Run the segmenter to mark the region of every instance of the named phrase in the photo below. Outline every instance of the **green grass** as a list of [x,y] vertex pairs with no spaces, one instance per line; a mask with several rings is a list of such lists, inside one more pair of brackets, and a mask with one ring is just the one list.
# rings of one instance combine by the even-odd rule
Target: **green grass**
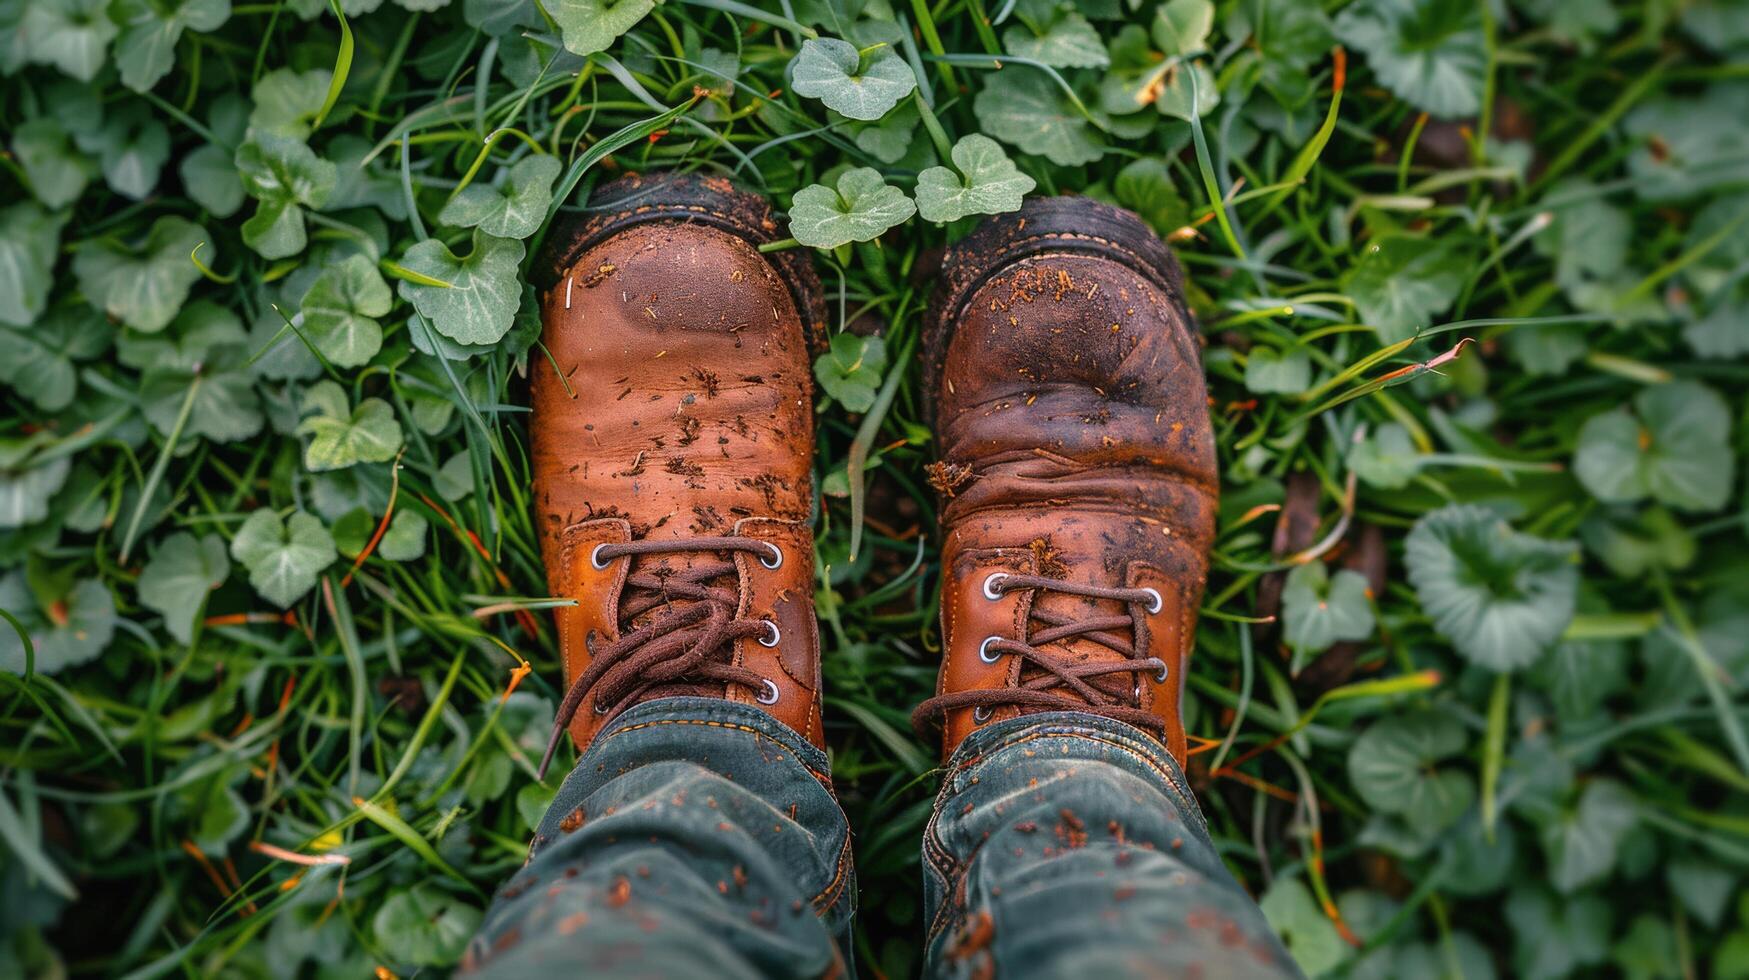
[[[549,366],[517,291],[504,293],[502,322],[457,321],[447,310],[474,236],[444,206],[536,153],[563,164],[546,222],[491,247],[533,249],[599,182],[629,171],[725,173],[787,208],[797,190],[867,166],[907,196],[953,141],[984,132],[1046,193],[1085,193],[1135,208],[1175,244],[1201,326],[1224,482],[1221,524],[1190,684],[1191,775],[1222,853],[1315,975],[1749,976],[1748,608],[1740,456],[1749,345],[1749,130],[1742,119],[1749,13],[1730,3],[1478,7],[1451,0],[1343,3],[1223,2],[1204,38],[1200,2],[1081,4],[1108,69],[1059,47],[1079,26],[1051,4],[668,1],[586,58],[560,52],[595,28],[554,4],[475,5],[235,4],[226,19],[189,5],[167,65],[145,65],[141,36],[110,37],[58,0],[8,0],[0,54],[0,359],[0,829],[0,975],[349,976],[446,972],[493,887],[514,868],[564,766],[534,781],[560,679],[530,497],[525,378]],[[932,690],[938,651],[936,505],[915,349],[941,248],[976,223],[917,218],[868,241],[816,250],[834,331],[879,339],[888,364],[818,406],[818,598],[834,776],[853,826],[862,897],[855,952],[868,976],[907,976],[919,968],[919,835],[929,812],[937,750],[910,732],[909,710]],[[784,69],[815,33],[912,66],[916,87],[881,125],[850,121],[791,91]],[[389,298],[348,307],[381,331],[380,348],[347,348],[305,294],[350,254],[381,275]],[[293,520],[290,553],[259,513]],[[127,22],[134,3],[91,6]],[[1320,601],[1351,624],[1330,633]],[[455,901],[435,922],[420,902]]]

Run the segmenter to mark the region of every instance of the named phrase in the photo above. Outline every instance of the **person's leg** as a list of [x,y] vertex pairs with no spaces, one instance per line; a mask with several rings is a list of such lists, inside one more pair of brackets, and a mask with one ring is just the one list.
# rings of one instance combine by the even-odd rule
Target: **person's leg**
[[502,887],[464,961],[464,973],[489,978],[780,977],[822,977],[843,973],[853,902],[848,826],[831,790],[824,753],[757,708],[718,699],[670,698],[645,703],[620,715],[600,734],[564,783],[537,831],[528,864]]
[[1165,245],[1136,215],[1083,198],[1031,198],[1018,212],[995,217],[949,249],[925,325],[925,373],[942,471],[955,477],[942,508],[942,662],[937,691],[912,717],[920,731],[939,726],[950,769],[924,846],[933,914],[930,950],[933,973],[975,976],[1283,976],[1296,972],[1257,908],[1220,865],[1180,771],[1189,744],[1181,707],[1215,527],[1220,478],[1196,328],[1183,298],[1182,273]]
[[555,226],[538,260],[545,355],[530,363],[532,493],[550,593],[567,601],[554,608],[564,685],[543,769],[568,733],[582,757],[538,831],[528,867],[506,885],[470,952],[469,965],[486,976],[543,978],[543,967],[563,966],[562,976],[819,976],[843,971],[833,938],[849,921],[847,830],[826,776],[818,638],[814,609],[812,345],[824,340],[822,291],[804,253],[759,251],[779,233],[767,202],[713,176],[628,176],[596,190],[588,207]]
[[1296,977],[1301,975],[1254,903],[1221,864],[1178,765],[1157,741],[1131,726],[1085,712],[1032,714],[980,728],[960,744],[950,764],[923,845],[929,925],[926,975],[960,977]]

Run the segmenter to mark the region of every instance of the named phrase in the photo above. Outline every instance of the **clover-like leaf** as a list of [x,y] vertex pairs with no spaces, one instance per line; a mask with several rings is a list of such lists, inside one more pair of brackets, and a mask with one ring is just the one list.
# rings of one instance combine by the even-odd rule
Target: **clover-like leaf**
[[1300,878],[1283,876],[1277,878],[1259,900],[1259,909],[1301,970],[1310,976],[1322,976],[1339,966],[1351,953],[1331,919],[1322,909]]
[[1367,580],[1359,572],[1343,569],[1331,576],[1322,561],[1313,561],[1296,567],[1288,574],[1282,594],[1283,636],[1288,645],[1300,651],[1319,652],[1339,641],[1359,641],[1371,636],[1375,624]]
[[1247,389],[1259,393],[1299,394],[1310,386],[1312,370],[1310,355],[1302,344],[1283,350],[1258,344],[1247,355],[1244,378]]
[[204,606],[209,593],[223,583],[229,574],[230,564],[225,541],[214,533],[197,538],[189,533],[178,533],[162,542],[142,570],[138,582],[139,602],[163,616],[167,630],[174,639],[185,644],[192,640],[195,618]]
[[1580,527],[1581,538],[1589,550],[1596,555],[1617,575],[1625,579],[1636,580],[1656,569],[1678,570],[1690,566],[1697,554],[1697,543],[1692,533],[1665,507],[1651,506],[1637,513],[1629,508],[1602,508],[1590,515]]
[[161,331],[173,320],[187,298],[191,286],[200,279],[200,271],[190,258],[196,247],[209,238],[201,227],[173,215],[157,219],[139,249],[124,249],[106,239],[89,244],[76,252],[72,267],[87,301],[106,315],[146,334]]
[[[30,639],[34,655],[34,670],[40,674],[52,674],[93,660],[105,650],[112,639],[117,618],[114,599],[108,589],[97,579],[82,579],[69,583],[63,593],[44,604],[28,585],[23,570],[0,576],[0,606],[18,619]],[[25,646],[17,631],[7,624],[0,632],[0,670],[22,674],[27,667]]]
[[1384,718],[1367,729],[1354,743],[1348,755],[1348,774],[1358,794],[1374,809],[1384,813],[1401,815],[1410,825],[1430,832],[1450,827],[1466,811],[1475,797],[1475,785],[1471,775],[1454,764],[1469,742],[1462,723],[1447,713],[1429,711]]
[[996,141],[980,134],[970,134],[957,141],[950,153],[955,169],[942,166],[930,167],[919,174],[916,190],[916,208],[925,219],[937,223],[947,223],[973,214],[998,214],[1019,210],[1024,197],[1037,185],[1033,178],[1021,173]]
[[814,375],[826,393],[840,402],[848,411],[857,412],[867,411],[873,404],[886,367],[887,357],[884,341],[878,336],[864,337],[841,332],[833,337],[828,350],[815,360]]
[[577,55],[587,55],[606,50],[616,40],[650,12],[659,0],[557,0],[546,8],[560,28],[565,49]]
[[836,191],[821,184],[813,184],[796,192],[789,214],[791,235],[800,243],[813,247],[830,249],[852,242],[873,240],[887,230],[907,220],[916,213],[916,205],[900,190],[885,183],[879,172],[871,168],[857,168],[845,172],[838,179]]
[[1169,56],[1183,56],[1198,53],[1206,48],[1208,36],[1212,29],[1215,10],[1210,0],[1168,0],[1156,10],[1151,29],[1153,42]]
[[877,121],[865,123],[847,120],[847,125],[858,148],[886,164],[895,164],[904,159],[912,147],[919,125],[920,115],[913,100],[906,100]]
[[[11,146],[13,155],[24,173],[36,198],[50,208],[61,208],[77,200],[96,171],[91,161],[76,148],[70,132],[54,117],[44,116],[21,123],[13,130]],[[5,291],[0,288],[0,303],[4,303]]]
[[408,509],[401,509],[396,511],[376,550],[376,554],[385,560],[401,562],[414,561],[423,556],[426,550],[426,542],[430,523],[419,512]]
[[[1162,115],[1185,120],[1209,114],[1219,104],[1219,89],[1214,75],[1204,63],[1185,54],[1165,53],[1152,49],[1148,35],[1139,25],[1130,25],[1116,35],[1110,48],[1112,67],[1099,86],[1099,106],[1106,112],[1121,117],[1151,106]],[[1169,33],[1162,35],[1173,48],[1180,42]]]
[[1574,614],[1577,588],[1576,547],[1570,542],[1555,542],[1516,532],[1492,511],[1473,505],[1451,505],[1421,517],[1407,538],[1404,555],[1409,578],[1436,629],[1468,660],[1494,671],[1509,671],[1530,665],[1559,638]]
[[1125,165],[1114,178],[1112,190],[1118,202],[1141,217],[1162,237],[1168,236],[1189,223],[1189,209],[1181,195],[1175,189],[1165,162],[1157,157],[1141,157]]
[[303,207],[323,207],[337,182],[336,165],[321,159],[301,140],[265,132],[255,133],[237,150],[234,161],[246,192],[259,202],[256,213],[241,228],[243,240],[265,258],[284,258],[301,252],[307,243]]
[[178,165],[178,172],[188,196],[216,217],[229,217],[239,210],[247,194],[234,161],[235,154],[219,146],[207,144],[184,155]]
[[28,0],[19,30],[26,41],[29,59],[37,63],[52,65],[64,73],[83,82],[91,82],[105,61],[106,49],[119,30],[107,14],[108,0]]
[[101,171],[107,184],[119,194],[134,200],[142,200],[153,193],[170,152],[169,130],[141,106],[131,106],[107,119],[99,129],[75,133],[75,140],[83,150],[98,154]]
[[1250,36],[1249,44],[1259,52],[1260,84],[1284,106],[1292,108],[1305,104],[1313,94],[1315,73],[1308,69],[1329,52],[1334,43],[1332,23],[1320,5],[1294,0],[1242,0],[1231,7],[1225,27],[1227,36],[1237,39]]
[[[419,883],[406,890],[394,893],[380,906],[372,920],[372,927],[381,948],[394,961],[421,966],[449,966],[457,961],[481,922],[482,914],[478,908],[430,884]],[[622,0],[622,5],[630,6],[629,0]]]
[[268,133],[302,141],[309,136],[311,125],[325,102],[332,74],[328,69],[314,69],[302,72],[281,68],[268,73],[257,80],[252,92],[253,107],[247,125],[257,134]]
[[1638,820],[1638,803],[1631,793],[1618,783],[1605,779],[1596,779],[1587,783],[1575,806],[1543,827],[1541,837],[1548,863],[1550,881],[1561,892],[1570,893],[1606,877],[1615,865],[1619,848],[1625,836]]
[[231,544],[231,557],[248,570],[251,584],[260,595],[282,608],[288,607],[315,586],[318,574],[337,558],[334,540],[319,519],[301,511],[294,512],[284,521],[273,510],[261,509],[252,513],[239,529]]
[[510,330],[520,303],[519,266],[525,250],[521,241],[495,237],[476,229],[473,235],[473,249],[466,258],[458,258],[441,242],[431,238],[416,243],[404,254],[401,265],[413,271],[449,285],[434,286],[403,280],[397,286],[399,295],[413,305],[441,335],[462,344],[479,345],[494,344]]
[[116,16],[122,25],[122,33],[116,44],[116,58],[123,83],[136,91],[148,91],[175,66],[175,46],[185,30],[208,32],[215,30],[228,20],[231,12],[231,0],[118,0],[115,5]]
[[72,462],[66,455],[45,460],[32,460],[28,457],[16,460],[0,457],[0,530],[30,526],[50,516],[52,499],[66,482]]
[[1390,235],[1373,242],[1343,280],[1345,289],[1355,302],[1361,319],[1377,330],[1381,340],[1389,345],[1409,338],[1429,326],[1432,317],[1448,309],[1461,290],[1467,274],[1464,256],[1453,247],[1421,237]]
[[391,407],[382,398],[364,398],[355,409],[349,405],[345,390],[333,381],[322,381],[305,391],[303,409],[306,416],[298,427],[298,433],[312,436],[304,456],[306,467],[312,471],[342,469],[363,462],[384,462],[394,458],[403,443],[403,433]]
[[1479,109],[1488,58],[1481,9],[1469,0],[1362,0],[1345,8],[1334,22],[1335,31],[1344,43],[1365,53],[1372,69],[1384,85],[1413,106],[1439,118],[1454,118],[1473,114]]
[[1535,884],[1524,884],[1515,889],[1504,906],[1503,920],[1510,925],[1514,938],[1513,975],[1528,980],[1558,980],[1574,975],[1580,968],[1602,964],[1608,953],[1610,940],[1613,935],[1611,907],[1597,894],[1583,894],[1558,898]]
[[1371,486],[1391,490],[1402,489],[1416,476],[1422,465],[1421,455],[1415,446],[1407,429],[1396,423],[1386,423],[1366,438],[1353,445],[1347,455],[1347,463],[1359,478]]
[[1741,125],[1716,125],[1714,120],[1736,120],[1741,115],[1737,111],[1749,95],[1749,84],[1741,82],[1710,85],[1693,97],[1667,95],[1644,100],[1623,120],[1623,127],[1638,148],[1627,159],[1633,190],[1644,201],[1667,201],[1689,198],[1718,187],[1743,186],[1749,166],[1749,129]]
[[94,358],[106,350],[115,330],[94,311],[82,305],[63,305],[51,311],[31,328],[20,328],[0,325],[0,380],[45,411],[57,412],[72,403],[77,386],[74,361]]
[[1591,417],[1580,430],[1573,472],[1592,495],[1605,502],[1624,503],[1651,498],[1683,511],[1712,511],[1723,507],[1730,493],[1735,465],[1730,442],[1731,422],[1729,406],[1715,391],[1697,382],[1681,380],[1644,388],[1633,398],[1633,410],[1620,408]]
[[230,442],[249,438],[260,431],[264,420],[247,365],[249,354],[246,332],[236,314],[209,301],[196,301],[177,317],[166,337],[123,338],[117,354],[123,362],[143,368],[139,395],[142,414],[161,433],[167,434],[174,429],[186,403],[189,408],[183,432],[218,442]]
[[974,113],[984,132],[1025,152],[1041,155],[1062,166],[1076,166],[1097,160],[1105,152],[1092,123],[1043,72],[1018,66],[993,74],[974,100]]
[[483,232],[500,238],[525,239],[537,231],[552,200],[551,190],[563,167],[555,156],[532,155],[521,160],[507,171],[505,178],[496,186],[472,183],[446,204],[439,215],[439,222],[458,227],[477,227]]
[[340,367],[356,367],[367,363],[381,348],[382,330],[376,318],[386,315],[392,306],[394,296],[372,260],[362,255],[355,254],[325,268],[302,299],[303,327],[308,337],[326,359]]
[[852,119],[869,121],[879,119],[916,88],[916,78],[909,65],[886,43],[861,52],[852,43],[834,38],[806,39],[791,65],[792,88],[798,95],[818,99],[828,107]]
[[27,327],[33,324],[45,306],[53,283],[53,269],[58,257],[61,231],[66,222],[66,216],[45,211],[27,200],[0,211],[0,228],[5,230],[0,237],[0,324]]
[[1010,27],[1002,34],[1003,46],[1010,55],[1027,58],[1058,68],[1104,68],[1109,62],[1107,51],[1097,31],[1085,17],[1075,11],[1058,9],[1036,32],[1021,23]]

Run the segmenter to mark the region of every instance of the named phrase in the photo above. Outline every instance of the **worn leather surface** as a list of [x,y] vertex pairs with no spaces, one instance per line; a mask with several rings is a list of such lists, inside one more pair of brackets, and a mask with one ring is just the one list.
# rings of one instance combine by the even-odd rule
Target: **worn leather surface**
[[[1219,482],[1197,336],[1176,290],[1149,266],[1081,248],[1058,250],[1044,233],[1027,253],[983,273],[946,324],[933,374],[937,436],[942,460],[951,471],[969,470],[943,506],[943,657],[938,692],[1009,686],[1020,680],[1020,657],[981,661],[978,648],[987,635],[1022,639],[1030,605],[1076,616],[1125,614],[1126,604],[1039,591],[986,598],[982,585],[993,571],[1025,572],[1107,587],[1155,587],[1165,600],[1160,613],[1141,616],[1135,642],[1170,668],[1164,682],[1129,672],[1101,680],[1108,690],[1129,687],[1141,706],[1164,719],[1167,747],[1182,762],[1186,743],[1179,708],[1213,532]],[[944,756],[981,722],[968,707],[949,712],[944,729]],[[973,245],[949,255],[947,279],[961,283],[981,259]],[[1121,659],[1117,653],[1079,636],[1062,645],[1072,658]],[[1006,706],[981,723],[1013,716],[1023,710]]]
[[[699,559],[683,555],[626,557],[597,570],[589,559],[596,543],[740,534],[777,543],[785,555],[780,568],[767,570],[753,554],[737,553],[738,618],[771,619],[782,631],[775,649],[748,638],[735,644],[735,660],[778,684],[779,702],[763,708],[816,744],[821,744],[818,647],[813,605],[810,467],[814,439],[806,329],[791,284],[742,236],[701,221],[659,220],[628,225],[569,257],[543,298],[543,342],[553,358],[533,357],[531,440],[542,545],[552,593],[578,602],[556,612],[566,685],[588,664],[591,633],[598,648],[620,636],[620,595],[629,567],[680,569]],[[579,748],[585,747],[607,719],[585,706],[570,727]],[[733,685],[709,693],[752,703],[755,692]]]

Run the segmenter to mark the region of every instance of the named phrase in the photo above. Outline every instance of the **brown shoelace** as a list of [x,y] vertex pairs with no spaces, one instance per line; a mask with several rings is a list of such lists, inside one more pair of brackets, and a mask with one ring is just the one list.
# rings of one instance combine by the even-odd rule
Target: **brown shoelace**
[[[1157,590],[1082,585],[1048,577],[997,572],[987,577],[982,588],[986,597],[993,600],[1008,592],[1031,589],[1128,604],[1128,613],[1081,618],[1043,610],[1035,602],[1029,617],[1044,627],[1018,640],[991,636],[982,641],[977,655],[990,664],[1005,654],[1023,658],[1020,683],[1006,688],[958,691],[942,694],[923,702],[912,715],[912,726],[925,736],[930,725],[952,710],[973,707],[975,722],[987,722],[995,708],[1011,706],[1039,710],[1083,711],[1098,714],[1161,734],[1165,721],[1141,706],[1143,674],[1164,681],[1168,667],[1159,657],[1143,657],[1133,642],[1112,631],[1126,631],[1134,638],[1141,615],[1157,612],[1162,600]],[[1084,637],[1121,655],[1121,660],[1080,662],[1044,648],[1075,637]],[[1125,674],[1133,675],[1128,686],[1100,680]]]
[[[596,714],[613,716],[638,703],[660,697],[708,693],[713,686],[732,684],[755,689],[762,704],[776,703],[777,687],[763,675],[732,663],[732,641],[757,635],[774,647],[779,639],[775,623],[734,618],[739,601],[738,589],[718,581],[739,576],[733,560],[701,560],[685,570],[644,569],[627,575],[619,609],[621,636],[601,649],[593,649],[594,635],[589,636],[591,662],[574,680],[559,707],[539,772],[542,779],[558,744],[587,698]],[[778,546],[746,537],[721,536],[597,545],[588,559],[599,569],[620,558],[665,554],[741,552],[755,554],[767,568],[777,568],[784,558]],[[662,607],[668,607],[641,626],[633,626],[638,618]]]

